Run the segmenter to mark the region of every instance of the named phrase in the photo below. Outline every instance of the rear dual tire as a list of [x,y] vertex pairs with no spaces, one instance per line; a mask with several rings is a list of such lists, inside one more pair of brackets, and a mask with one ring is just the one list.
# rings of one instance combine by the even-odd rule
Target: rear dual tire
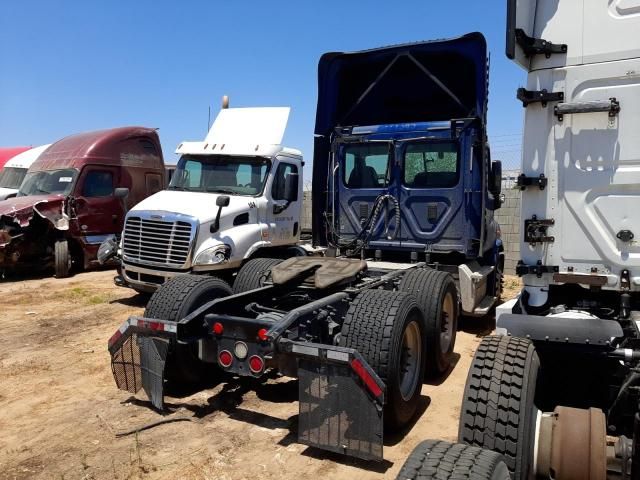
[[425,371],[427,376],[432,377],[440,376],[451,368],[459,317],[457,289],[453,277],[447,272],[423,268],[409,270],[401,279],[398,289],[411,294],[415,297],[424,315],[426,340]]
[[384,409],[384,419],[385,427],[391,430],[399,430],[408,425],[418,410],[423,374],[423,359],[425,348],[425,328],[423,316],[414,297],[408,293],[380,290],[365,290],[356,296],[347,313],[341,330],[340,345],[358,351],[386,385],[386,403]]
[[472,446],[433,440],[425,440],[414,449],[405,462],[396,479],[403,480],[510,480],[509,471],[503,457],[498,453]]
[[532,342],[523,338],[500,336],[490,336],[483,339],[477,350],[467,377],[462,404],[458,441],[467,444],[495,451],[502,455],[514,480],[524,480],[532,478],[534,465],[534,449],[536,420],[535,395],[540,363]]
[[[174,321],[178,321],[191,313],[208,302],[232,294],[231,288],[224,280],[215,277],[186,274],[173,277],[158,288],[151,297],[144,312],[144,317]],[[167,358],[165,368],[165,377],[170,387],[200,383],[207,378],[211,378],[212,372],[217,372],[217,366],[206,364],[199,360],[195,344],[188,344],[175,341]]]

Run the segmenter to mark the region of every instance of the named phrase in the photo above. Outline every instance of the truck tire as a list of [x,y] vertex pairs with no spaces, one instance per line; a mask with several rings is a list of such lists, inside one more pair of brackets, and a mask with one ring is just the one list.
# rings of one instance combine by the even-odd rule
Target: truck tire
[[[233,294],[230,286],[224,281],[216,277],[202,276],[188,274],[174,277],[170,279],[158,288],[151,297],[144,312],[144,317],[174,321],[178,321],[209,301]],[[194,345],[177,342],[167,359],[165,369],[165,377],[170,386],[185,385],[199,383],[205,378],[205,373],[210,374],[218,369],[216,365],[206,365],[199,360]]]
[[399,290],[414,295],[424,315],[426,327],[426,344],[425,367],[426,375],[431,377],[440,376],[450,368],[454,349],[457,330],[459,313],[457,289],[453,277],[447,272],[430,269],[413,269],[406,273],[402,278],[399,284]]
[[69,245],[66,239],[56,240],[54,244],[54,265],[56,278],[64,278],[69,277],[71,266],[71,255],[69,249]]
[[435,440],[426,440],[417,445],[405,462],[395,480],[427,480],[431,479],[444,480],[510,480],[509,470],[502,456],[495,452],[467,445]]
[[340,346],[356,349],[386,384],[386,403],[384,413],[384,425],[393,430],[401,429],[409,423],[417,410],[422,386],[425,324],[423,316],[414,297],[408,293],[380,290],[366,290],[358,294],[350,306],[343,323],[340,336]]
[[282,262],[282,259],[266,258],[255,258],[246,262],[239,271],[233,284],[233,292],[236,294],[241,293],[259,288],[264,285],[264,281],[270,277],[270,271],[272,267]]
[[462,404],[458,441],[471,445],[489,449],[501,454],[515,480],[527,480],[533,470],[534,441],[536,417],[535,399],[536,387],[540,365],[538,356],[531,341],[522,338],[501,336],[490,336],[483,339],[477,350],[467,377]]

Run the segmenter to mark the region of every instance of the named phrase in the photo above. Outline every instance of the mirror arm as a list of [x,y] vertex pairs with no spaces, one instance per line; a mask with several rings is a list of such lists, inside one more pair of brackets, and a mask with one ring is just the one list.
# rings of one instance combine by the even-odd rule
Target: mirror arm
[[214,233],[218,231],[219,229],[220,220],[221,212],[223,208],[221,205],[218,209],[214,223],[211,225],[210,229],[210,233]]

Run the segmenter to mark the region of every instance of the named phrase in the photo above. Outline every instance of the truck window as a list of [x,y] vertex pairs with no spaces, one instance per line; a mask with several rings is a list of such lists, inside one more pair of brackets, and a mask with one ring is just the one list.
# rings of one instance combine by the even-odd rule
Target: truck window
[[47,194],[53,194],[68,195],[71,191],[78,171],[74,169],[60,169],[62,170],[36,171],[27,173],[18,193],[18,196],[38,195]]
[[458,182],[458,156],[457,145],[452,143],[416,143],[407,145],[404,157],[404,186],[416,188],[446,188],[455,186]]
[[346,186],[350,188],[377,188],[387,186],[389,181],[389,145],[386,143],[378,143],[374,144],[349,145],[344,148],[344,155],[343,180]]
[[158,174],[152,174],[150,173],[145,175],[147,195],[151,195],[161,190],[162,190],[162,185],[161,176]]
[[272,187],[272,196],[273,200],[285,200],[285,185],[287,176],[293,173],[298,173],[298,169],[296,165],[291,164],[287,163],[280,163],[277,168],[275,176]]
[[107,171],[92,170],[86,175],[82,189],[82,196],[91,198],[92,197],[105,197],[113,194],[113,176],[111,172]]

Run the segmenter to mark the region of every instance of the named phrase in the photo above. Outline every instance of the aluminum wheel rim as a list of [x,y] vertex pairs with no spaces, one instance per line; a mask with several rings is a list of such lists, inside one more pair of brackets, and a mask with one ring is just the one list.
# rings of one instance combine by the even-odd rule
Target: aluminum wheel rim
[[441,332],[440,335],[440,348],[442,353],[445,354],[449,352],[451,345],[453,331],[454,307],[453,297],[452,297],[451,293],[447,293],[443,299],[442,310]]
[[421,348],[420,331],[416,321],[411,321],[407,326],[403,334],[400,363],[400,377],[399,388],[402,398],[406,401],[410,400],[413,395],[419,380],[419,376],[421,360]]

